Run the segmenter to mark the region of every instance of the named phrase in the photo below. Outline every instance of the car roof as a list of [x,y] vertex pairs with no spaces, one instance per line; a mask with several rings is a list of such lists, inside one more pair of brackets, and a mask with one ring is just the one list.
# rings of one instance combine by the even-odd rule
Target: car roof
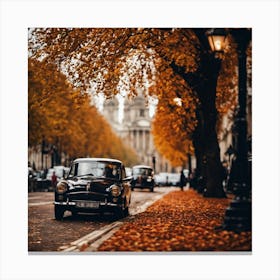
[[136,165],[132,167],[135,168],[143,168],[154,169],[150,166],[144,165]]
[[108,158],[78,158],[73,161],[75,162],[79,162],[94,161],[112,162],[114,162],[122,164],[122,162],[120,160]]

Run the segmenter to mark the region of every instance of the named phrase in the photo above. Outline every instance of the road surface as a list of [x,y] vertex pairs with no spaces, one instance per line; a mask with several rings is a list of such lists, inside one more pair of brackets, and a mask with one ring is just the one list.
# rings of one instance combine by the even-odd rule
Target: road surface
[[[66,212],[63,221],[58,221],[54,219],[53,203],[54,193],[50,192],[33,192],[28,194],[28,252],[46,252],[61,251],[68,247],[71,242],[80,239],[84,236],[107,226],[117,221],[113,215],[83,214],[73,217],[70,212]],[[166,187],[162,187],[160,188],[155,188],[154,192],[150,192],[149,190],[134,190],[132,193],[132,200],[130,210],[130,215],[134,215],[145,210],[152,203],[174,188]]]

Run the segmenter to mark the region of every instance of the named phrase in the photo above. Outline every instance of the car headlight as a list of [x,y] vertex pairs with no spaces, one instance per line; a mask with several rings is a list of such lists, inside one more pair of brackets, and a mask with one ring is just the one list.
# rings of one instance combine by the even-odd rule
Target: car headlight
[[67,183],[64,181],[62,181],[58,183],[56,187],[56,192],[60,194],[61,194],[67,191]]
[[112,196],[116,197],[120,195],[121,193],[121,188],[120,187],[116,185],[112,185],[110,188],[111,194]]

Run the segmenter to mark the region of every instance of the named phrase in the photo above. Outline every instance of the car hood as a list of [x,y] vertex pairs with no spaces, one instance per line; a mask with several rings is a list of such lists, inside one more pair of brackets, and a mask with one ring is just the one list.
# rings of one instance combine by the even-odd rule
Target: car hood
[[90,185],[90,190],[93,191],[97,191],[101,189],[104,189],[118,182],[114,179],[104,178],[100,178],[84,177],[82,178],[78,178],[68,179],[67,181],[69,185],[70,189],[78,189],[83,190],[81,189],[86,189],[87,186]]

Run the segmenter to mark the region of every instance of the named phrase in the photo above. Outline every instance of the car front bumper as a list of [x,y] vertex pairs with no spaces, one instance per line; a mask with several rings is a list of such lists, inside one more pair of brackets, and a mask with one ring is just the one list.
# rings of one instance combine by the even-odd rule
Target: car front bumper
[[136,181],[134,182],[132,182],[132,186],[136,188],[149,188],[154,186],[154,182],[153,181],[151,182],[143,181],[140,183]]
[[61,202],[55,201],[54,204],[55,206],[63,208],[65,210],[80,212],[95,212],[110,211],[114,211],[114,209],[117,209],[122,207],[122,205],[118,203],[109,202],[105,201],[106,202],[94,201],[67,201]]

